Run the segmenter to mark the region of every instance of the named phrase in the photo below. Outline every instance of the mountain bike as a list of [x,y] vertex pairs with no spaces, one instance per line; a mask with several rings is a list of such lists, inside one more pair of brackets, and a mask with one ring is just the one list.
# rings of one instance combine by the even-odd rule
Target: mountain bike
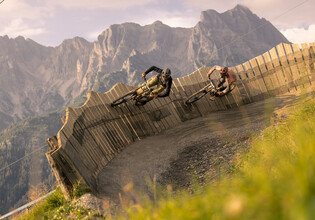
[[204,87],[190,96],[185,100],[185,104],[188,105],[193,103],[197,101],[207,94],[207,93],[211,93],[209,94],[214,97],[216,92],[217,91],[213,82],[210,78],[209,80],[209,83]]
[[[212,80],[209,77],[209,84],[204,87],[190,96],[185,100],[185,104],[188,105],[193,103],[199,100],[200,99],[208,93],[210,93],[210,100],[214,101],[216,94],[217,90]],[[235,85],[233,82],[230,86],[230,91],[229,89],[228,93],[232,91],[235,87]]]
[[[149,98],[153,89],[148,86],[148,83],[145,77],[143,77],[145,84],[138,87],[130,91],[119,98],[115,100],[111,103],[111,106],[114,107],[132,100],[135,101],[135,104],[148,101]],[[138,95],[137,92],[140,89],[144,90],[143,91],[142,93]]]

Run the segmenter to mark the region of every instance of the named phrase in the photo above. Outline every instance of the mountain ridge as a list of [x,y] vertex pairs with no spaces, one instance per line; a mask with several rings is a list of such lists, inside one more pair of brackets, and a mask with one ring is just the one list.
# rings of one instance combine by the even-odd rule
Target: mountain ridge
[[[6,36],[0,38],[0,96],[0,131],[0,157],[3,165],[11,163],[13,158],[6,156],[15,154],[24,155],[37,147],[40,141],[44,144],[44,139],[56,133],[61,128],[60,113],[56,113],[72,102],[80,103],[89,90],[100,92],[105,92],[118,82],[133,85],[138,83],[140,79],[140,73],[152,65],[163,67],[167,66],[171,68],[172,74],[176,77],[182,76],[192,72],[201,65],[211,66],[215,64],[232,66],[239,64],[267,51],[281,42],[289,42],[269,22],[276,38],[274,41],[262,42],[259,46],[256,40],[266,36],[251,36],[247,39],[242,39],[230,48],[224,47],[235,38],[239,38],[248,31],[248,26],[237,28],[232,25],[238,25],[241,18],[232,17],[234,9],[224,13],[210,12],[216,15],[217,24],[224,24],[226,29],[222,32],[213,24],[214,20],[204,22],[200,21],[193,28],[172,28],[159,21],[143,26],[133,23],[116,24],[107,29],[100,34],[96,42],[90,42],[80,37],[64,40],[58,47],[45,47],[29,39],[21,37],[10,39]],[[19,186],[9,185],[4,179],[0,181],[0,185],[6,185],[6,191],[0,192],[1,198],[11,197],[6,207],[11,207],[20,197],[19,196],[27,192],[29,181],[19,174],[29,175],[29,165],[23,164],[17,169],[9,171],[5,174],[12,180],[16,178],[21,182]],[[40,159],[45,160],[41,173],[47,174],[51,171],[43,155]],[[255,28],[260,25],[268,26],[264,19],[256,18],[256,23],[251,26]],[[22,189],[18,192],[9,192],[10,187]],[[48,116],[42,116],[48,112],[55,112]],[[28,126],[28,121],[32,121],[32,126]],[[241,14],[246,14],[241,7]],[[35,115],[42,115],[37,117],[28,118]],[[259,29],[264,32],[270,29]],[[18,133],[19,128],[24,132]],[[38,132],[41,132],[39,141]],[[11,132],[12,136],[7,136]]]

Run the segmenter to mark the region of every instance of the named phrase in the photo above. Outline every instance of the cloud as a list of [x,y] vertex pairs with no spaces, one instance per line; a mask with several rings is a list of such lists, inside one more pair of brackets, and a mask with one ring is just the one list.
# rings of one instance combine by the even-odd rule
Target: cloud
[[148,4],[157,1],[155,0],[115,0],[117,1],[109,0],[75,0],[77,1],[69,0],[55,0],[48,3],[55,6],[67,8],[76,8],[95,9],[99,8],[114,9],[119,9],[131,7],[140,6]]
[[87,34],[86,36],[87,40],[91,41],[95,41],[100,34],[105,30],[103,29],[98,29],[93,31],[92,31],[88,33]]
[[23,0],[12,0],[8,1],[5,1],[5,2],[1,4],[0,9],[1,21],[5,21],[14,19],[18,18],[31,19],[38,19],[44,16],[50,15],[49,14],[49,12],[53,9],[46,6],[37,4],[33,4],[34,2],[33,3],[34,0],[27,1]]
[[196,8],[198,8],[202,10],[213,9],[218,11],[219,12],[223,12],[232,8],[241,1],[237,0],[233,0],[235,1],[227,0],[219,0],[221,1],[215,0],[183,0],[184,5],[189,8],[191,7]]
[[242,0],[241,3],[248,7],[255,13],[261,17],[263,17],[267,19],[276,25],[288,28],[299,27],[303,27],[308,26],[315,23],[314,9],[315,7],[315,1],[309,0],[263,0],[265,1],[257,0]]
[[281,31],[284,36],[290,41],[293,43],[308,43],[315,42],[315,24],[313,24],[309,26],[308,29],[300,28],[296,28],[288,29]]
[[174,27],[183,27],[190,28],[195,26],[199,20],[199,19],[194,16],[176,15],[167,15],[167,16],[160,18],[161,21],[169,26]]
[[21,36],[30,38],[31,37],[35,36],[40,35],[46,32],[44,28],[41,27],[37,28],[32,27],[25,23],[24,24],[22,19],[15,19],[2,30],[0,30],[0,35],[9,35],[10,37],[14,37]]

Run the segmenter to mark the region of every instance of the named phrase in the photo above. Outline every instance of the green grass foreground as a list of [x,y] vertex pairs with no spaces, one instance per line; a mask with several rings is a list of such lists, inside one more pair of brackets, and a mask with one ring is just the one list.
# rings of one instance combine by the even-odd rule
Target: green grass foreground
[[[76,206],[75,204],[70,202],[66,200],[60,188],[58,187],[55,192],[50,195],[42,202],[36,205],[26,214],[15,217],[15,219],[22,220],[31,220],[52,219],[56,220],[71,219],[93,219],[97,218],[101,215],[96,211],[88,208]],[[75,186],[73,194],[73,199],[79,198],[83,194],[92,191],[86,187]]]
[[[174,192],[166,190],[162,197],[155,200],[133,205],[126,209],[126,213],[117,216],[114,218],[123,219],[170,219],[174,220],[199,219],[288,219],[296,220],[305,219],[313,219],[315,215],[315,99],[299,105],[290,117],[279,123],[264,130],[261,136],[254,138],[250,151],[242,156],[237,162],[232,174],[227,174],[216,181],[196,188],[199,190],[186,190]],[[89,210],[77,208],[65,201],[59,189],[43,203],[21,219],[61,219],[65,218],[82,219],[95,219]],[[102,217],[102,219],[112,219],[109,217]]]
[[297,111],[284,121],[275,126],[271,126],[263,131],[262,135],[254,140],[249,153],[245,155],[238,161],[235,172],[203,188],[197,193],[192,194],[187,192],[182,192],[180,196],[171,196],[152,203],[134,206],[127,211],[130,219],[251,219],[290,219],[294,220],[301,219],[314,219],[315,215],[315,99],[302,104]]

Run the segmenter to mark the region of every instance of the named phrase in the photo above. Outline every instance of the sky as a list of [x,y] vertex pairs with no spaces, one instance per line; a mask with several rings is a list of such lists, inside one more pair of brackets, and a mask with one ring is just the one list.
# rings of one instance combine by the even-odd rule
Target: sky
[[107,29],[111,24],[119,24],[127,22],[133,22],[142,25],[150,24],[157,20],[172,27],[194,27],[200,19],[201,12],[209,9],[213,9],[221,13],[234,8],[237,4],[241,4],[247,7],[260,18],[264,18],[268,20],[291,42],[296,43],[315,42],[315,0],[4,0],[0,5],[0,36],[8,35],[11,39],[20,36],[31,39],[45,46],[59,46],[65,39],[69,39],[79,36],[91,42],[97,41],[97,36]]

